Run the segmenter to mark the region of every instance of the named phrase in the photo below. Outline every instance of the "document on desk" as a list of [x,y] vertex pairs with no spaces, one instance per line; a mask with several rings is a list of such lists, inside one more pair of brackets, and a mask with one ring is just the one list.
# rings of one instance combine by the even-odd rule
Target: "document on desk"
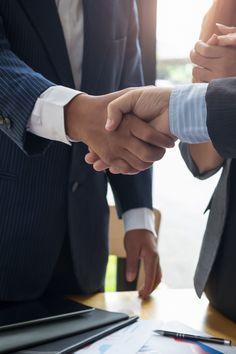
[[236,347],[221,345],[209,345],[209,343],[182,341],[171,338],[161,336],[153,333],[153,329],[166,329],[181,332],[188,332],[193,334],[204,335],[204,333],[197,331],[178,322],[169,322],[165,323],[160,321],[139,320],[139,321],[100,340],[84,348],[73,353],[74,354],[127,354],[168,354],[172,353],[179,354],[236,354]]
[[[213,345],[208,343],[195,341],[179,340],[172,338],[159,335],[153,334],[140,350],[137,352],[140,354],[171,354],[169,353],[182,354],[236,354],[236,346],[220,345]],[[158,328],[172,331],[177,332],[189,333],[199,335],[206,335],[206,333],[200,332],[193,329],[181,323],[177,322],[173,322],[159,323],[159,325],[156,321],[156,325],[158,325]]]
[[74,354],[125,354],[127,353],[132,354],[137,353],[142,346],[149,340],[154,327],[152,321],[145,321],[139,320],[133,324],[122,329],[84,348],[73,353]]

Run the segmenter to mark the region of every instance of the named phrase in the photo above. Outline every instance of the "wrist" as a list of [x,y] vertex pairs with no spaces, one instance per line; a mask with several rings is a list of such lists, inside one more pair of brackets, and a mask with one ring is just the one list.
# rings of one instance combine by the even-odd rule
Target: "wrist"
[[64,108],[64,112],[65,130],[67,136],[72,140],[85,142],[86,138],[86,136],[84,126],[85,116],[88,109],[88,101],[90,96],[86,94],[83,93],[74,97]]

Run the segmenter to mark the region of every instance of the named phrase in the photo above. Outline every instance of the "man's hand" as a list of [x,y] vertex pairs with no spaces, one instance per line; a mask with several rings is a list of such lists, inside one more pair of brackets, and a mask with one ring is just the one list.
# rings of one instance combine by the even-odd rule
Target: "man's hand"
[[[135,89],[127,92],[113,101],[108,105],[108,118],[106,124],[106,129],[109,131],[114,131],[118,127],[121,122],[124,115],[128,113],[131,113],[143,120],[148,122],[152,122],[152,125],[156,127],[157,124],[161,132],[169,137],[174,140],[174,138],[171,134],[169,129],[168,118],[168,113],[169,101],[171,90],[170,88],[156,87],[152,87],[148,86]],[[163,118],[162,119],[163,126],[157,123],[159,118]]]
[[211,38],[206,43],[200,40],[196,44],[190,55],[192,62],[196,65],[193,69],[193,74],[194,82],[209,82],[214,79],[223,78],[225,77],[236,76],[236,68],[235,64],[236,58],[236,27],[230,27],[218,24],[217,26],[219,31],[222,35],[213,34]]
[[153,290],[157,287],[161,280],[162,275],[159,260],[159,256],[157,250],[157,241],[155,237],[152,232],[145,230],[133,230],[127,232],[125,236],[124,243],[125,248],[127,255],[127,262],[126,275],[127,281],[132,281],[136,278],[138,270],[138,264],[140,259],[142,259],[144,263],[145,279],[144,283],[141,289],[139,289],[139,296],[143,299],[147,299]]
[[[170,88],[147,87],[133,89],[127,92],[110,103],[107,110],[108,118],[106,124],[106,128],[112,136],[117,133],[122,125],[126,124],[127,118],[125,117],[135,116],[148,123],[150,128],[152,125],[160,136],[156,135],[155,140],[150,141],[148,136],[144,140],[161,147],[163,146],[163,144],[159,137],[165,137],[172,141],[172,145],[168,147],[174,147],[175,137],[171,135],[169,127],[168,113],[169,101],[171,90]],[[112,163],[108,164],[102,158],[93,148],[92,150],[86,157],[86,162],[93,164],[95,168],[101,170],[109,167],[110,171],[114,173],[116,172],[116,168]],[[146,135],[147,123],[143,128],[143,134]],[[137,151],[139,156],[141,150]]]
[[[80,140],[90,147],[103,161],[106,165],[114,167],[117,172],[128,173],[136,173],[139,171],[147,169],[156,160],[160,159],[164,155],[166,147],[174,146],[171,138],[163,134],[158,132],[152,127],[145,122],[140,120],[133,115],[129,115],[122,123],[115,133],[108,133],[105,129],[105,125],[107,114],[107,105],[125,91],[115,93],[102,96],[78,95],[69,103],[65,109],[65,126],[67,134],[72,140]],[[155,142],[159,140],[158,144]]]
[[227,26],[222,24],[217,23],[216,25],[220,34],[216,35],[217,34],[213,34],[211,38],[209,39],[207,43],[212,45],[225,46],[236,46],[236,27]]

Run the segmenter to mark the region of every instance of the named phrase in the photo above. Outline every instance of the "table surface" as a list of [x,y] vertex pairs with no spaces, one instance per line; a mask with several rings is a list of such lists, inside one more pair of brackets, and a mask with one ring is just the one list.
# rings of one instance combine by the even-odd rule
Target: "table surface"
[[111,292],[101,293],[87,297],[82,296],[72,297],[76,300],[91,306],[117,312],[124,312],[130,315],[138,315],[143,319],[147,319],[167,321],[178,321],[195,329],[203,331],[211,335],[219,337],[231,339],[234,345],[236,345],[236,324],[223,316],[208,304],[208,300],[204,296],[199,300],[193,289],[164,289],[157,289],[148,300],[143,301],[138,297],[138,293],[136,291],[126,292]]

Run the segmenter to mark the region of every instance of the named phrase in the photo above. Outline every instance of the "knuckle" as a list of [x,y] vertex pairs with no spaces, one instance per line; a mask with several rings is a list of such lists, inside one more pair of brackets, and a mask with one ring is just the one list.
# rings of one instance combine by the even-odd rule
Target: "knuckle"
[[150,160],[150,155],[151,155],[149,151],[147,149],[143,149],[142,153],[141,151],[141,156],[140,156],[142,161],[145,162],[151,161]]
[[136,162],[136,167],[139,171],[143,171],[150,167],[151,165],[151,163],[146,163],[148,162],[143,161],[142,156],[140,161],[139,159],[137,163]]
[[143,133],[143,140],[149,142],[149,143],[156,142],[157,138],[158,132],[152,129],[150,130],[144,130]]
[[151,135],[149,131],[144,130],[142,133],[142,137],[144,141],[150,141]]
[[194,49],[190,51],[190,58],[192,62],[194,62],[196,58],[196,52]]
[[116,107],[116,102],[115,101],[111,101],[109,104],[109,108],[114,109],[112,108]]
[[197,79],[199,76],[199,68],[195,66],[194,66],[192,70],[192,75]]

